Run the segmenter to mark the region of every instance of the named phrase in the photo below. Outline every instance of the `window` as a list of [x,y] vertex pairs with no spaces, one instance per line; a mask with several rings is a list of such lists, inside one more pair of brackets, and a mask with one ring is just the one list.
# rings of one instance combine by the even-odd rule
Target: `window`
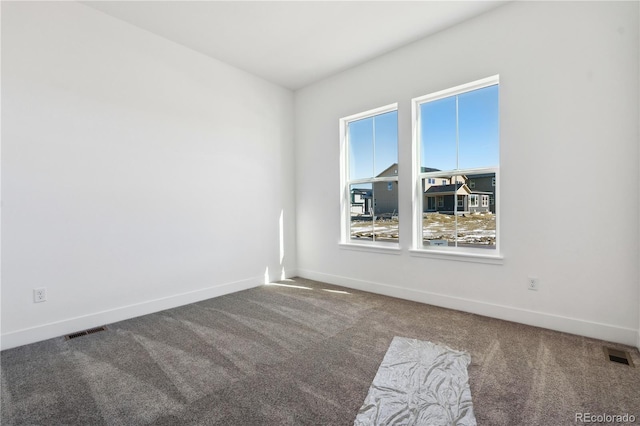
[[[498,213],[497,204],[499,165],[498,76],[488,78],[413,99],[414,135],[413,139],[415,203],[413,207],[414,225],[414,250],[436,250],[457,253],[483,253],[494,257],[498,250]],[[430,212],[425,200],[434,193],[438,192],[438,212]],[[468,206],[478,208],[479,201],[484,208],[472,215],[464,215],[464,200],[468,196]],[[444,184],[440,187],[424,188],[422,182],[431,178],[440,179]],[[471,194],[471,188],[482,188],[486,195]],[[446,240],[444,247],[432,245],[432,240]],[[489,209],[490,196],[496,206]],[[494,188],[488,189],[489,181]],[[470,181],[466,176],[475,177]]]
[[430,211],[434,211],[436,208],[435,202],[435,198],[433,197],[428,197],[427,200],[427,210]]
[[387,106],[340,119],[341,135],[342,233],[341,242],[346,244],[359,243],[369,244],[376,243],[398,243],[398,149],[397,104]]

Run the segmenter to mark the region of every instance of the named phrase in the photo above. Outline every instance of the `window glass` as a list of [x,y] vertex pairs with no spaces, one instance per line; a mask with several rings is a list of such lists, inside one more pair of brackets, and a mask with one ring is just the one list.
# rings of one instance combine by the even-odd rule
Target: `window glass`
[[458,161],[458,169],[466,169],[493,166],[497,166],[499,153],[498,138],[499,127],[498,118],[498,86],[494,85],[458,95],[458,128],[459,132]]
[[[398,130],[397,111],[391,111],[371,118],[374,121],[375,133],[374,171],[372,176],[378,176],[395,163],[397,165],[398,151]],[[397,168],[394,173],[397,174]]]
[[351,198],[350,211],[350,238],[356,240],[366,240],[373,241],[373,185],[369,183],[365,184],[350,185],[350,194]]
[[349,123],[348,129],[349,151],[350,149],[349,157],[350,161],[349,168],[349,175],[351,180],[372,177],[374,170],[374,142],[373,133],[374,127],[373,118],[368,118]]
[[420,107],[422,143],[422,151],[421,166],[441,170],[448,170],[455,169],[457,161],[456,154],[456,98],[446,98],[423,104]]

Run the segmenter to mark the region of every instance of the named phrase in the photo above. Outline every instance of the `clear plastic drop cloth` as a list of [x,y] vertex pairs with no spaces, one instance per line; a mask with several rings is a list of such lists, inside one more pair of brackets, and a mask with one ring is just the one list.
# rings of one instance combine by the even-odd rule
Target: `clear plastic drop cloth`
[[363,404],[354,422],[354,426],[389,425],[476,425],[468,379],[467,368],[471,361],[470,354],[424,341],[395,336],[379,368]]

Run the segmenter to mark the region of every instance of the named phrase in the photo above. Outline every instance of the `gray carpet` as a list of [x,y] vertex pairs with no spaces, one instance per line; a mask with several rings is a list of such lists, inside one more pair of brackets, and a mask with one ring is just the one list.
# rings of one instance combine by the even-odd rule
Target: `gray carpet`
[[[618,414],[633,413],[640,425],[640,369],[606,361],[600,341],[299,279],[283,283],[307,288],[265,286],[109,325],[106,331],[69,340],[58,338],[1,352],[1,425],[352,425],[394,335],[429,341],[470,353],[469,377],[475,415],[479,425],[545,425],[574,424],[575,412]],[[619,345],[610,346],[632,351],[633,362],[640,367],[640,355],[637,350]]]

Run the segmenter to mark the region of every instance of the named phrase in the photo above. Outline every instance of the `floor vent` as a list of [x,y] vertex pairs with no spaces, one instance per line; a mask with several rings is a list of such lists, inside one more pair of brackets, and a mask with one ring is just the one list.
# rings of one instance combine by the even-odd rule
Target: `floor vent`
[[106,326],[101,326],[103,327],[98,327],[70,334],[66,336],[65,335],[65,340],[68,340],[87,335],[107,330]]
[[612,348],[604,347],[604,351],[609,361],[630,366],[633,367],[633,363],[628,352],[617,350]]

